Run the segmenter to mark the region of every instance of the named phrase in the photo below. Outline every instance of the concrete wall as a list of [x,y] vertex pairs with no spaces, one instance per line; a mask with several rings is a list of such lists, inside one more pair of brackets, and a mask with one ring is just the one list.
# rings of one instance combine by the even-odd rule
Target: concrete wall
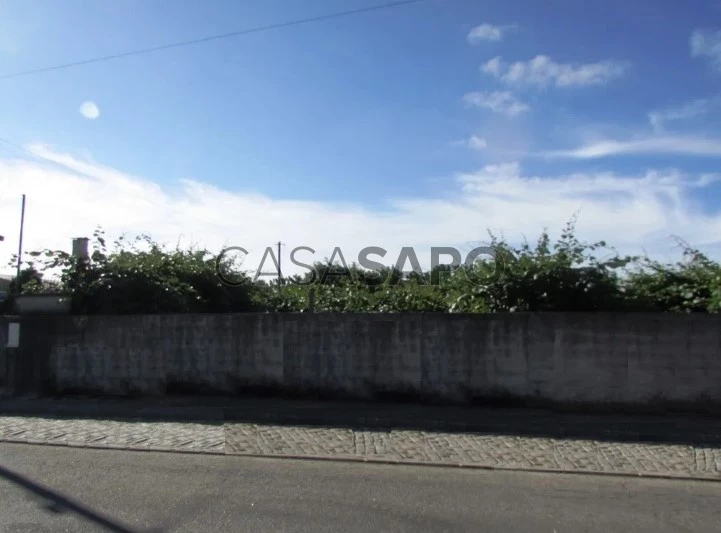
[[0,389],[5,389],[8,385],[9,382],[8,375],[7,342],[8,330],[8,320],[3,317],[0,317]]
[[410,314],[272,314],[105,316],[81,317],[63,316],[23,317],[21,329],[22,354],[34,367],[31,386],[46,391],[162,394],[173,390],[230,392],[259,387],[298,391],[327,391],[365,398],[385,393],[462,400],[506,397],[564,403],[651,404],[661,402],[721,404],[721,316],[703,315],[547,313],[498,315]]

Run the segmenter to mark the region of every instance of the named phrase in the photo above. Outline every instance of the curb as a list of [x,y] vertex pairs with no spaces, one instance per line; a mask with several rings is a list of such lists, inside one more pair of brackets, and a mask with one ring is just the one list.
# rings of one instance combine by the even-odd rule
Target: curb
[[228,452],[225,448],[221,451],[207,450],[195,450],[154,447],[133,447],[118,445],[102,445],[44,441],[12,439],[0,439],[0,443],[23,444],[37,446],[51,446],[84,449],[138,452],[156,452],[192,455],[207,455],[233,457],[244,457],[256,459],[275,459],[309,461],[319,461],[349,463],[361,463],[385,465],[426,467],[441,468],[460,468],[472,470],[480,470],[545,474],[585,475],[642,479],[662,479],[667,480],[721,483],[721,477],[680,475],[649,472],[640,473],[619,471],[615,472],[592,470],[538,468],[528,467],[514,467],[468,463],[460,463],[379,458],[341,455],[335,456],[315,455],[273,454],[261,454]]
[[233,456],[260,458],[274,458],[296,460],[348,462],[356,463],[360,462],[401,466],[418,466],[440,468],[461,468],[475,470],[483,470],[530,473],[589,475],[630,478],[662,479],[680,481],[697,481],[720,483],[721,477],[698,477],[668,474],[654,473],[614,472],[591,470],[556,469],[542,468],[516,467],[508,467],[492,465],[485,465],[470,463],[446,463],[434,461],[424,461],[381,459],[347,456],[308,456],[284,454],[280,455],[242,454],[226,453],[226,455]]

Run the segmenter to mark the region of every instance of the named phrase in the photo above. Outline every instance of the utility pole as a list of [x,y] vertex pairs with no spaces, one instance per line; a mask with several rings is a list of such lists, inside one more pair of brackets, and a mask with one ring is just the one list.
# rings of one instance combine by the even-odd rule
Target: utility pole
[[282,244],[280,241],[277,243],[278,253],[278,286],[280,290],[282,283],[281,259],[281,248]]
[[20,282],[20,278],[22,259],[23,242],[24,224],[25,214],[26,196],[24,193],[22,197],[21,218],[19,240],[19,245],[17,263],[17,267],[15,289],[19,295],[21,287],[19,286]]

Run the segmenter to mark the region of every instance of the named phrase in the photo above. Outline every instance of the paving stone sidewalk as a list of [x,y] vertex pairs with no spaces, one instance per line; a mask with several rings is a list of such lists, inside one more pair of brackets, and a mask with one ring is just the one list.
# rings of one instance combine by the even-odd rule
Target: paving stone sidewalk
[[410,430],[406,429],[370,430],[330,427],[229,422],[181,422],[77,419],[46,417],[0,416],[0,441],[89,447],[247,455],[307,457],[456,465],[497,468],[611,473],[656,476],[674,476],[721,480],[721,447],[717,445],[663,444],[500,435],[476,433]]

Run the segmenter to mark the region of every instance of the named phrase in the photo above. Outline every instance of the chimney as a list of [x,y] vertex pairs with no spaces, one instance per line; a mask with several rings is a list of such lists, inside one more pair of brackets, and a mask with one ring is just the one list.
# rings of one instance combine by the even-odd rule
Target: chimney
[[89,238],[74,238],[72,242],[72,256],[77,258],[86,259],[88,258],[88,246]]

